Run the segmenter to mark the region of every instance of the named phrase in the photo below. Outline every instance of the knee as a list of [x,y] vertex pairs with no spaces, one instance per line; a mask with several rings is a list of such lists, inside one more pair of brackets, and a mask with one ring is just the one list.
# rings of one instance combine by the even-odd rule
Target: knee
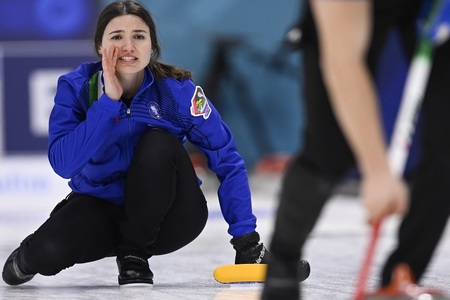
[[175,152],[183,148],[181,143],[176,136],[168,132],[161,129],[151,129],[142,135],[136,147],[135,152],[135,157],[139,158],[143,156],[145,157],[154,156],[159,157],[165,155],[171,155]]

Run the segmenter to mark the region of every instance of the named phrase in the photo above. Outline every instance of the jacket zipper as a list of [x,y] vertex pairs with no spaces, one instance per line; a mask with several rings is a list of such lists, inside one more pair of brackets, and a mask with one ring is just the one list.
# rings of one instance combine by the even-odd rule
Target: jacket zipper
[[[130,120],[131,110],[128,106],[126,111],[128,127],[128,133],[131,134],[131,124]],[[128,155],[130,151],[129,146],[129,137],[127,137],[127,146],[126,144],[125,148],[127,152],[126,156],[127,160],[126,164],[129,165],[131,161],[130,162],[129,155]]]

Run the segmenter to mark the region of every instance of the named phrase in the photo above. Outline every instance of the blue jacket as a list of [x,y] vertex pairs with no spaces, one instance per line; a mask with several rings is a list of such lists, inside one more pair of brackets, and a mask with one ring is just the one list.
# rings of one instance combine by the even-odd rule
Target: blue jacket
[[139,92],[134,97],[129,108],[122,102],[115,102],[100,90],[101,96],[97,99],[97,88],[93,89],[92,81],[98,76],[101,80],[101,62],[82,64],[74,71],[59,77],[54,106],[51,113],[49,123],[49,140],[48,155],[51,166],[57,174],[64,178],[70,179],[69,185],[74,192],[91,195],[119,205],[123,204],[124,182],[134,149],[141,135],[151,127],[161,128],[175,135],[183,143],[186,139],[204,153],[208,160],[208,167],[216,174],[220,184],[218,195],[223,216],[229,226],[228,233],[234,237],[254,231],[256,227],[256,218],[252,212],[250,192],[245,164],[236,147],[231,131],[222,120],[218,112],[204,95],[202,89],[189,80],[180,81],[169,78],[158,80],[154,78],[149,68],[146,69],[144,81]]

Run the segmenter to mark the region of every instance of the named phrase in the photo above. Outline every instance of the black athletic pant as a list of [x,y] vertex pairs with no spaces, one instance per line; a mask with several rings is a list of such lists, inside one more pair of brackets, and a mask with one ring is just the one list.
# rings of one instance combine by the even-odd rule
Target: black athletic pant
[[[334,187],[340,182],[355,165],[355,160],[333,114],[322,78],[319,62],[319,51],[311,14],[307,12],[304,24],[305,43],[302,52],[304,68],[304,95],[306,114],[305,130],[303,134],[304,145],[302,151],[289,167],[284,176],[271,250],[274,255],[289,261],[296,261],[301,254],[303,245],[316,222],[325,203],[331,195]],[[412,185],[410,209],[400,226],[397,247],[389,257],[382,273],[382,285],[389,284],[394,267],[399,263],[404,262],[408,263],[418,281],[422,276],[444,231],[450,212],[450,90],[447,85],[450,75],[450,41],[436,49],[429,85],[425,95],[422,110],[422,123],[421,160],[412,177]],[[375,0],[375,24],[368,58],[368,63],[374,75],[380,54],[389,31],[395,28],[399,32],[405,52],[411,56],[415,48],[416,25],[415,20],[419,10],[420,1],[402,0]]]
[[207,208],[204,196],[199,186],[193,166],[187,153],[176,137],[162,130],[153,129],[143,135],[136,149],[126,180],[124,207],[115,205],[107,201],[86,195],[72,193],[56,207],[48,219],[37,231],[22,242],[19,253],[24,262],[24,271],[28,273],[39,273],[43,275],[53,275],[74,264],[94,261],[109,256],[124,254],[131,254],[147,257],[169,253],[183,247],[195,239],[202,232],[207,220]]

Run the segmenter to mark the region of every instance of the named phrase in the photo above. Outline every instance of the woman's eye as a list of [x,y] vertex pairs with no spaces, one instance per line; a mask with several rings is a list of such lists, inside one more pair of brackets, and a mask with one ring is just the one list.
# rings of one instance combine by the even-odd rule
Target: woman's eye
[[111,39],[114,40],[119,40],[123,37],[119,36],[112,36]]
[[145,36],[141,35],[137,35],[136,34],[135,39],[145,39]]

